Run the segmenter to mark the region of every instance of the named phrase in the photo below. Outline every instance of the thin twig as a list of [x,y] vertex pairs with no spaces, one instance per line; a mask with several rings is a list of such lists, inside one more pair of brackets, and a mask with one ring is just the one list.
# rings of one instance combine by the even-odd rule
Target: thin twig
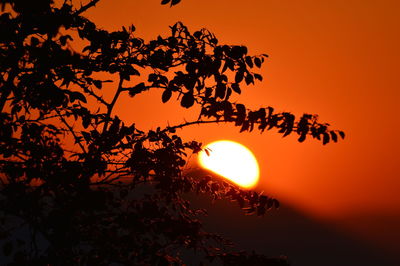
[[59,116],[61,120],[67,127],[73,136],[76,142],[80,147],[85,154],[87,153],[86,150],[82,144],[80,140],[76,134],[75,133],[73,129],[68,123],[65,119],[60,113],[59,110],[55,109],[57,110],[55,110]]
[[120,78],[117,90],[114,96],[112,101],[109,105],[107,109],[106,120],[104,124],[103,131],[102,133],[104,134],[106,132],[109,121],[110,120],[112,111],[120,94],[123,90],[122,86],[123,84],[123,79],[120,75]]

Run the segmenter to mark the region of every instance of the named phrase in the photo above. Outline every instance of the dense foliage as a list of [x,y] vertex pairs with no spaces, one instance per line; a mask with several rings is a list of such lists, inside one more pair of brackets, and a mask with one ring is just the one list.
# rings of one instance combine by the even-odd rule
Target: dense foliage
[[[135,27],[131,26],[112,32],[97,27],[95,23],[84,16],[85,11],[94,7],[99,0],[91,0],[77,7],[69,0],[57,4],[50,0],[27,1],[21,0],[0,0],[0,152],[1,189],[0,194],[0,236],[4,261],[20,265],[30,264],[71,265],[107,265],[114,263],[125,265],[157,265],[182,264],[189,251],[197,251],[203,261],[216,261],[230,265],[286,265],[285,261],[252,254],[233,252],[224,240],[217,235],[205,232],[199,219],[204,211],[192,209],[184,193],[205,193],[215,198],[224,198],[234,200],[249,213],[263,215],[268,209],[278,206],[278,201],[253,191],[245,191],[229,183],[208,176],[196,178],[186,175],[182,169],[188,161],[188,155],[201,151],[201,144],[194,141],[183,141],[175,130],[194,124],[223,122],[236,124],[240,131],[267,130],[275,129],[284,136],[295,133],[301,143],[308,136],[320,140],[325,144],[344,136],[343,132],[329,130],[328,125],[319,123],[316,116],[305,114],[297,119],[290,113],[277,113],[271,106],[250,111],[243,104],[229,101],[232,94],[240,94],[243,87],[262,80],[262,76],[256,72],[263,64],[268,55],[251,56],[245,46],[221,45],[212,33],[204,29],[192,33],[180,21],[172,26],[170,35],[147,42],[135,35]],[[112,111],[121,94],[128,93],[131,97],[154,88],[162,90],[162,103],[177,98],[183,109],[200,106],[201,110],[197,120],[174,126],[144,131],[122,121]],[[102,96],[105,89],[114,91],[111,99]],[[162,0],[162,4],[175,5],[181,1]],[[103,74],[112,75],[110,80],[101,79]]]

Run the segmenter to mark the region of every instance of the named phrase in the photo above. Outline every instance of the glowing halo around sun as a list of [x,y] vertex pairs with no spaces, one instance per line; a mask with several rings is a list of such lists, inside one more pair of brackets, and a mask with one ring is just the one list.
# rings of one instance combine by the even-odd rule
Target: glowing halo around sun
[[208,149],[208,154],[204,150],[199,153],[199,162],[202,167],[211,171],[227,179],[244,188],[248,189],[253,187],[258,183],[259,177],[259,168],[257,160],[253,154],[248,148],[241,144],[233,141],[225,140],[221,140],[210,143],[203,148]]

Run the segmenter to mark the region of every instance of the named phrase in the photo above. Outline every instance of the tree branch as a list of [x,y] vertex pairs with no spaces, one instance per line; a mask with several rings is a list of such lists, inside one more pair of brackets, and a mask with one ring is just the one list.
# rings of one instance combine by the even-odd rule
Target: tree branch
[[73,129],[68,123],[65,119],[57,109],[55,109],[56,113],[57,113],[61,120],[71,133],[73,136],[75,140],[75,141],[80,147],[85,154],[87,153],[86,149],[84,147],[78,137],[75,133]]
[[84,87],[86,86],[81,86],[84,90],[86,93],[90,93],[88,94],[94,97],[94,98],[106,106],[109,106],[110,104],[106,102],[103,98],[94,93],[93,91],[88,88]]
[[118,98],[120,94],[123,90],[122,86],[123,82],[123,78],[121,76],[120,78],[117,91],[116,92],[112,101],[107,108],[106,120],[104,125],[102,133],[104,134],[106,132],[107,128],[111,115],[113,109]]
[[[195,125],[217,123],[222,122],[226,123],[228,122],[232,122],[232,121],[221,119],[223,120],[210,120],[206,121],[200,120],[190,122],[186,122],[175,126],[168,126],[164,129],[160,131],[160,133],[164,133],[169,131],[181,128],[188,126]],[[149,138],[148,134],[147,136],[143,136],[143,137],[137,140],[137,142],[143,141]]]
[[101,0],[91,0],[89,3],[83,6],[75,12],[75,15],[79,15],[84,12],[91,8],[92,7],[93,7]]

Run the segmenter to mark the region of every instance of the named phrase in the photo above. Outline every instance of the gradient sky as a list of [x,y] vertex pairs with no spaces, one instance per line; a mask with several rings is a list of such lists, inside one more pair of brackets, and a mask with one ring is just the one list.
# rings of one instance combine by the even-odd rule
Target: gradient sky
[[[337,144],[323,145],[310,139],[301,145],[293,135],[283,138],[273,132],[239,134],[237,128],[225,125],[201,127],[197,126],[180,131],[184,137],[206,143],[220,139],[230,139],[243,143],[251,149],[259,160],[261,171],[261,182],[257,189],[265,191],[312,215],[326,219],[336,219],[366,213],[372,215],[384,213],[388,216],[400,213],[400,166],[399,158],[400,142],[399,137],[400,121],[398,108],[400,97],[399,65],[400,59],[400,2],[396,0],[367,1],[353,0],[320,1],[266,0],[241,1],[237,0],[183,0],[177,7],[161,6],[159,0],[103,0],[88,14],[103,27],[110,30],[133,24],[137,27],[137,36],[149,40],[168,33],[169,26],[180,20],[192,31],[205,27],[215,33],[220,43],[246,45],[251,54],[267,53],[270,57],[261,71],[264,81],[246,89],[239,99],[250,107],[272,106],[278,111],[289,111],[300,116],[303,112],[319,114],[321,121],[330,123],[332,127],[346,132],[346,139]],[[161,105],[161,91],[152,91],[134,98],[125,97],[118,104],[116,112],[123,120],[137,123],[141,128],[155,128],[159,125],[175,124],[196,117],[194,112],[187,113],[176,101]]]

